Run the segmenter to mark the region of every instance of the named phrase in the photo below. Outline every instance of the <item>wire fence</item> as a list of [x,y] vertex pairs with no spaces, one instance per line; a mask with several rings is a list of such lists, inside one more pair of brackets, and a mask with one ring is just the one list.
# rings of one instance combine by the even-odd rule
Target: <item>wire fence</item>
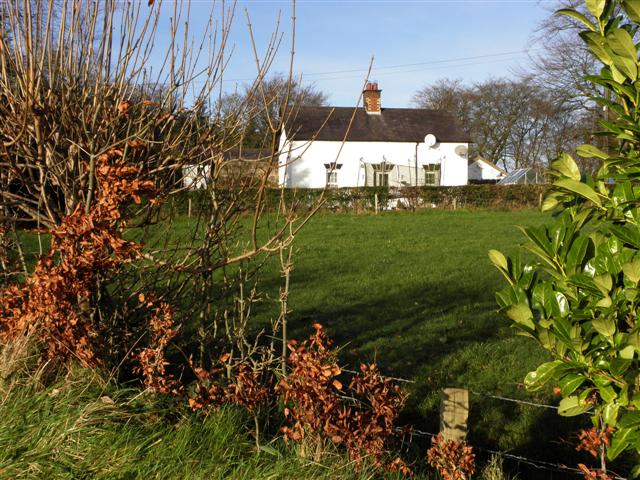
[[[559,407],[552,405],[539,403],[518,399],[492,394],[466,389],[473,395],[487,397],[503,401],[535,407],[551,409],[557,411]],[[397,382],[415,384],[417,381],[385,375],[382,375],[383,377]],[[342,368],[341,371],[352,374],[358,374],[359,372],[349,369]]]
[[545,404],[528,401],[506,397],[492,394],[477,392],[469,389],[469,393],[477,396],[481,396],[495,399],[503,401],[535,407],[555,410],[557,411],[559,407],[556,406]]
[[[539,469],[564,473],[569,473],[577,475],[584,476],[584,472],[576,468],[568,466],[564,464],[548,462],[543,460],[535,459],[500,451],[472,445],[474,450],[497,456],[531,466]],[[408,432],[406,428],[398,428],[397,431],[413,436],[433,438],[439,434],[414,429]],[[613,472],[609,471],[609,474],[616,480],[627,480],[627,478]]]
[[[384,378],[395,381],[403,383],[408,383],[412,384],[417,383],[413,380],[410,380],[386,375],[382,375]],[[351,369],[341,368],[341,371],[352,374],[359,374],[362,373]]]
[[[566,473],[578,476],[584,476],[584,472],[577,468],[568,466],[561,463],[555,463],[514,454],[512,453],[491,449],[474,445],[470,445],[477,451],[492,455],[496,455],[500,457],[520,464],[524,464],[537,469],[561,473]],[[512,398],[494,394],[468,390],[472,395],[490,398],[501,401],[537,408],[548,409],[558,411],[558,406]],[[407,427],[398,427],[397,431],[409,436],[409,441],[404,443],[413,443],[413,436],[433,438],[439,434],[434,433]],[[383,375],[384,377],[394,381],[413,384],[417,381],[396,377]],[[616,480],[627,480],[627,478],[609,470],[609,475]],[[357,371],[348,369],[342,369],[345,373],[357,374]]]
[[[455,196],[450,198],[445,198],[430,202],[423,202],[417,205],[417,207],[451,210],[495,209],[512,210],[516,210],[539,207],[541,204],[540,200],[528,201],[517,199],[502,199],[480,198],[464,198],[460,199]],[[410,207],[410,204],[405,203],[404,208]],[[403,209],[403,206],[398,207]]]
[[[289,189],[269,188],[264,192],[266,205],[270,209],[277,209],[282,199],[289,205],[303,211],[314,208],[321,197],[324,201],[322,208],[327,211],[365,213],[383,210],[412,210],[435,209],[451,210],[464,209],[486,209],[519,210],[539,207],[550,186],[541,185],[468,185],[452,187],[441,186],[388,188],[380,187],[328,188],[305,188]],[[171,206],[177,211],[184,214],[188,213],[190,200],[195,214],[202,205],[202,197],[206,195],[206,190],[184,190],[184,192],[171,196]],[[248,189],[242,201],[253,202],[256,191]],[[222,189],[219,194],[223,198],[236,193]]]
[[[555,463],[514,454],[512,453],[491,449],[474,445],[470,445],[477,451],[492,455],[496,455],[502,458],[538,469],[554,472],[570,474],[578,476],[584,476],[584,472],[575,467],[571,467],[561,463]],[[491,393],[479,392],[475,390],[467,389],[471,395],[495,399],[501,401],[522,405],[529,407],[547,409],[558,411],[558,406],[512,398]],[[432,438],[439,434],[408,427],[397,427],[397,431],[409,436],[408,442],[404,439],[404,443],[413,443],[413,436]],[[383,377],[397,382],[411,384],[418,383],[414,380],[386,375],[382,375]],[[626,480],[628,479],[614,472],[608,471],[609,475],[616,480]],[[361,373],[355,370],[346,368],[341,368],[342,372],[355,375]],[[589,415],[588,411],[583,415]]]

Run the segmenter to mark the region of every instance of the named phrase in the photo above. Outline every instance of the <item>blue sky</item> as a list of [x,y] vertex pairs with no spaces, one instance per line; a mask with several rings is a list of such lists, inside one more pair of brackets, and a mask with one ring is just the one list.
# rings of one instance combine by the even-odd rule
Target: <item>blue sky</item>
[[[303,83],[312,83],[327,94],[332,105],[351,106],[356,103],[372,56],[374,61],[370,79],[379,81],[384,107],[407,107],[417,89],[443,78],[459,78],[469,83],[496,76],[510,76],[514,69],[527,64],[527,50],[537,47],[532,41],[535,30],[555,3],[550,0],[297,0],[296,17],[294,73],[302,76]],[[291,2],[287,0],[238,0],[230,39],[234,52],[224,77],[224,89],[230,90],[249,82],[257,73],[251,50],[245,10],[249,13],[259,51],[264,52],[279,15],[282,34],[282,43],[270,72],[288,72],[291,46]],[[205,0],[194,0],[190,26],[196,36],[201,29],[212,2]]]

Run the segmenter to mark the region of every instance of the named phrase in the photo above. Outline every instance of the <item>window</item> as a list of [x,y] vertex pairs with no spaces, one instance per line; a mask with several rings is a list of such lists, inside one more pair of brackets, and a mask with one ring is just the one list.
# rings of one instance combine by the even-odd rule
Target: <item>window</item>
[[332,163],[324,164],[326,171],[326,185],[329,187],[338,187],[338,171],[342,166],[342,164],[338,164],[334,162]]
[[385,161],[378,164],[372,164],[373,170],[373,182],[374,186],[389,187],[389,173],[394,169],[394,165],[388,163]]
[[333,187],[337,186],[337,171],[333,170],[328,170],[326,174],[326,182],[329,187]]
[[425,174],[425,185],[436,186],[440,186],[441,174],[441,164],[428,164],[423,166]]
[[389,183],[389,174],[385,172],[375,172],[374,177],[374,186],[380,186],[387,187]]

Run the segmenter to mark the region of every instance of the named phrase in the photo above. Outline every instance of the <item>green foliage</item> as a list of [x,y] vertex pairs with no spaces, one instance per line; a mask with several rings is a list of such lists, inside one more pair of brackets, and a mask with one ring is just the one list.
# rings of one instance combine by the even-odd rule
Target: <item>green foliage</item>
[[525,247],[536,259],[525,264],[517,257],[508,258],[496,251],[490,251],[490,259],[510,284],[497,294],[497,301],[519,334],[536,339],[555,359],[543,364],[525,378],[526,387],[535,390],[550,382],[559,386],[562,397],[559,407],[560,415],[571,416],[589,412],[595,427],[602,431],[613,427],[612,441],[606,452],[608,460],[612,460],[625,451],[640,452],[640,326],[637,321],[640,298],[640,139],[640,93],[638,48],[633,42],[640,20],[640,2],[636,0],[618,1],[620,12],[612,0],[585,0],[592,19],[569,9],[559,12],[577,19],[588,28],[580,34],[589,49],[604,65],[599,75],[588,77],[589,81],[600,86],[604,94],[592,100],[610,109],[614,121],[601,123],[605,133],[618,141],[616,151],[605,152],[591,145],[581,146],[576,152],[582,157],[599,159],[602,165],[593,178],[583,178],[574,160],[565,153],[552,163],[553,188],[543,203],[543,209],[556,212],[555,221],[544,226],[524,228]]
[[401,194],[408,198],[418,196],[424,204],[429,205],[433,204],[437,206],[451,206],[455,198],[458,207],[505,208],[532,208],[538,206],[540,195],[548,191],[548,186],[543,184],[530,185],[506,185],[485,184],[481,185],[448,186],[432,187],[406,187],[401,190]]

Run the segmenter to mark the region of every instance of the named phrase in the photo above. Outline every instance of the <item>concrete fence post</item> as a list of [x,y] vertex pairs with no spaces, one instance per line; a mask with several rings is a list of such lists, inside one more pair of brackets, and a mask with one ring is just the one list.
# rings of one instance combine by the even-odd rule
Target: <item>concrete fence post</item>
[[447,388],[442,391],[441,397],[440,418],[440,432],[443,436],[444,440],[448,441],[450,440],[461,441],[465,439],[467,433],[467,429],[469,409],[469,393],[467,389],[451,388]]

